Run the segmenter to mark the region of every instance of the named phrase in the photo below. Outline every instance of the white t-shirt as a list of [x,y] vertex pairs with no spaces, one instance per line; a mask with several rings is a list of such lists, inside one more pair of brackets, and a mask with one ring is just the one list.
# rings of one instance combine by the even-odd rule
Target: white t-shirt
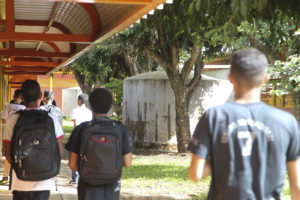
[[82,105],[80,106],[82,107],[78,107],[74,109],[73,108],[72,115],[72,121],[76,121],[76,126],[77,126],[83,122],[92,120],[92,113],[84,104]]
[[[22,191],[34,191],[51,190],[55,189],[55,179],[53,178],[45,180],[39,181],[23,181],[17,178],[16,174],[15,173],[13,169],[12,174],[12,181],[11,188],[13,192],[13,190]],[[12,137],[13,131],[13,129],[16,123],[19,116],[19,115],[20,114],[17,113],[13,114],[8,117],[4,131],[3,139],[7,142],[10,142]],[[58,120],[53,114],[49,113],[48,115],[53,119],[55,130],[56,135],[57,139],[59,139],[63,137],[63,131],[61,126]]]
[[13,113],[17,112],[17,111],[25,109],[25,106],[20,104],[7,104],[3,109],[1,114],[1,118],[7,120],[7,119],[9,116],[10,115]]

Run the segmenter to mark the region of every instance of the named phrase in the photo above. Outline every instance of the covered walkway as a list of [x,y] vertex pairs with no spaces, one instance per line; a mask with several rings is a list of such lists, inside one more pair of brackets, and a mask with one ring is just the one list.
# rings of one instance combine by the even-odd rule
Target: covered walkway
[[[157,8],[161,9],[166,0],[42,0],[0,0],[0,110],[10,101],[13,90],[20,87],[23,81],[27,79],[37,79],[37,75],[50,75],[54,72],[66,66],[93,47],[128,27],[150,12]],[[70,177],[70,172],[65,159],[62,163],[62,169],[60,174],[57,178],[58,190],[51,195],[51,200],[67,200],[76,199],[76,188],[66,185]],[[12,198],[7,186],[0,186],[0,200],[9,200]],[[3,170],[3,158],[0,154],[0,171],[2,176]],[[2,131],[0,131],[0,138],[2,141]],[[2,147],[2,142],[0,142],[0,150]]]
[[9,101],[11,89],[20,87],[21,83],[26,79],[36,79],[36,75],[50,75],[54,72],[66,66],[78,57],[93,47],[133,24],[142,17],[158,7],[162,7],[166,0],[47,0],[43,1],[37,0],[0,0],[0,96],[0,108]]

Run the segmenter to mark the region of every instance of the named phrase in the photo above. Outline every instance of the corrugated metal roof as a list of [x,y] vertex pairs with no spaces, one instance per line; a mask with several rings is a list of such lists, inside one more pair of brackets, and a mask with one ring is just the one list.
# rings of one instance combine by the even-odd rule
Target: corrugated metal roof
[[102,25],[104,29],[106,29],[113,25],[116,21],[120,20],[123,16],[127,14],[135,8],[138,6],[136,5],[128,5],[110,4],[95,4],[94,6],[98,13],[102,22]]
[[25,20],[43,20],[47,21],[49,19],[52,9],[54,2],[48,1],[32,1],[26,0],[28,1],[20,0],[15,0],[15,18],[16,20],[20,19]]
[[[0,61],[2,66],[23,66],[22,61],[27,63],[23,65],[28,67],[28,62],[34,66],[39,65],[43,67],[43,63],[33,63],[40,61],[49,62],[44,66],[52,72],[64,66],[94,46],[129,26],[151,10],[156,8],[160,4],[165,2],[165,0],[142,0],[138,1],[118,0],[111,2],[107,0],[93,0],[94,4],[81,0],[56,0],[51,1],[35,0],[0,0]],[[61,62],[53,69],[49,68],[50,62]],[[9,69],[9,73],[4,71],[4,74],[14,74]],[[22,70],[16,73],[22,75]],[[36,73],[41,74],[42,72]]]

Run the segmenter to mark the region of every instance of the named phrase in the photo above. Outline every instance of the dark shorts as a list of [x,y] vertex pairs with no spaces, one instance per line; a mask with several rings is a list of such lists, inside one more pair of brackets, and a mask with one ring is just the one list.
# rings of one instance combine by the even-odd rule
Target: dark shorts
[[93,186],[83,182],[79,179],[78,188],[78,200],[119,200],[120,196],[121,182],[119,181],[115,183],[107,185],[95,186]]
[[13,200],[48,200],[50,195],[50,190],[40,191],[17,191],[15,190],[11,193],[13,193]]

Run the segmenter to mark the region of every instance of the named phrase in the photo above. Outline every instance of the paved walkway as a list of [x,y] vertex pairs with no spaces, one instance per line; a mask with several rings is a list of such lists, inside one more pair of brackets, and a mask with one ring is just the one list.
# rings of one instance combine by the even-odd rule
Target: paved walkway
[[[61,166],[61,170],[60,174],[56,177],[56,182],[57,188],[56,186],[56,191],[51,191],[51,193],[50,200],[73,200],[77,199],[77,189],[74,187],[69,185],[68,183],[71,177],[71,171],[68,166],[67,164],[67,160],[62,160]],[[0,200],[12,200],[12,198],[11,191],[8,190],[8,186],[0,186]],[[1,160],[1,168],[0,173],[2,176],[3,172],[3,157]]]

